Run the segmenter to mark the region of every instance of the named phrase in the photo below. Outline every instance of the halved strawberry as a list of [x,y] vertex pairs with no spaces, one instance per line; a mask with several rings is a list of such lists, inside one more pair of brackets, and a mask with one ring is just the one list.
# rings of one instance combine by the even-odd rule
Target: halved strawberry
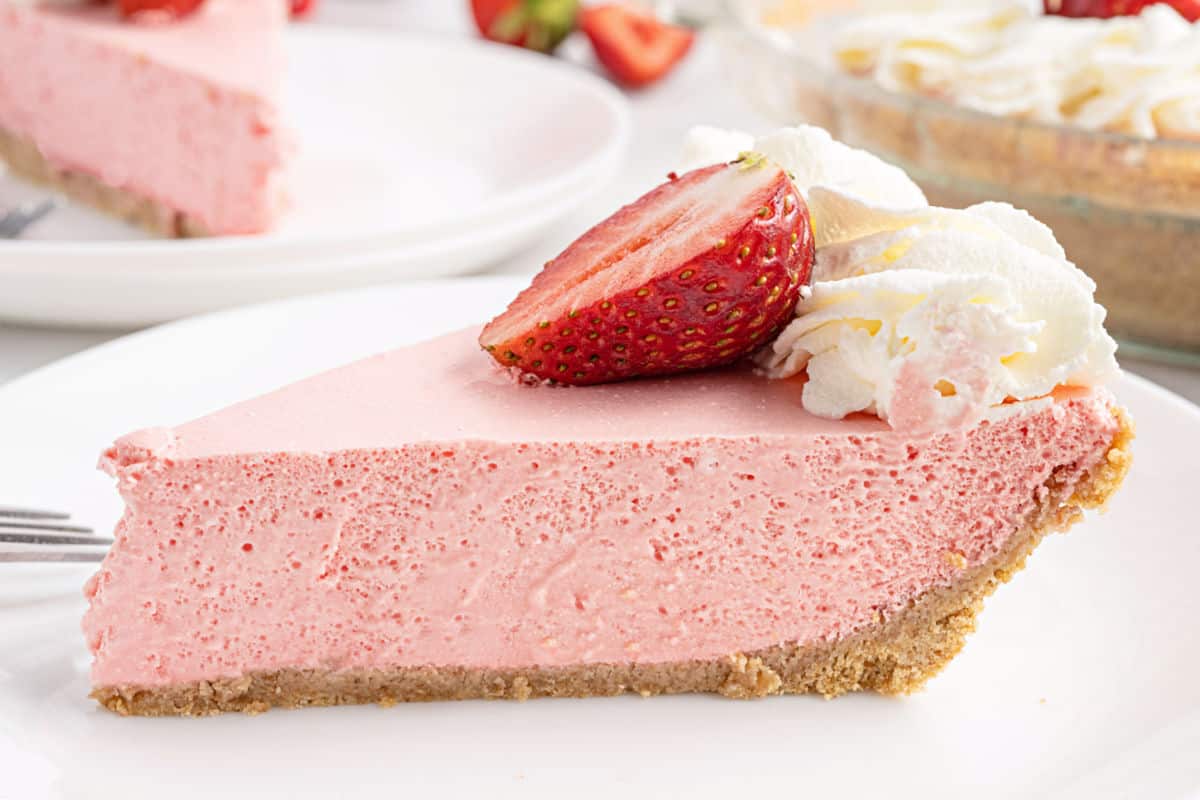
[[690,29],[664,23],[648,12],[617,3],[594,6],[585,9],[581,15],[580,26],[593,45],[598,61],[621,83],[632,88],[642,87],[659,80],[689,51],[695,36]]
[[171,18],[178,18],[183,17],[194,12],[203,4],[204,0],[117,0],[118,9],[121,16],[127,18],[138,16],[143,14]]
[[471,0],[472,12],[478,29],[483,36],[491,40],[523,47],[541,52],[551,53],[574,29],[579,9],[578,0]]
[[1045,13],[1073,17],[1108,18],[1118,16],[1137,15],[1148,6],[1163,2],[1172,6],[1183,16],[1190,21],[1200,20],[1200,0],[1044,0]]
[[580,385],[700,369],[732,363],[767,343],[792,316],[801,288],[810,278],[814,252],[808,208],[784,170],[755,154],[745,154],[738,162],[695,170],[660,186],[592,228],[547,265],[505,311],[483,329],[479,342],[499,363],[541,378]]

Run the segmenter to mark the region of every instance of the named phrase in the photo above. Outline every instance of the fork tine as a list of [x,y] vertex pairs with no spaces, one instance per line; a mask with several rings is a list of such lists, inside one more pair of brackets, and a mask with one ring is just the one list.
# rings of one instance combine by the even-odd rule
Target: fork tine
[[53,211],[57,205],[56,201],[52,198],[47,198],[40,202],[25,214],[25,228],[39,221]]
[[53,511],[10,506],[0,506],[0,563],[25,562],[97,562],[103,560],[114,539],[94,535],[91,528],[62,522],[70,518],[69,514]]
[[5,239],[10,239],[15,238],[24,228],[24,215],[20,208],[12,209],[0,216],[0,238]]
[[69,514],[61,512],[13,507],[13,506],[0,505],[0,519],[6,518],[27,519],[45,519],[66,520],[70,518]]
[[46,532],[38,533],[32,533],[12,532],[0,529],[0,543],[40,545],[76,545],[99,546],[107,547],[114,542],[111,538],[92,536],[88,535],[84,536],[50,533]]
[[53,211],[57,204],[54,199],[45,199],[32,208],[27,204],[11,210],[5,214],[0,216],[0,238],[13,239],[18,237],[29,227]]
[[29,522],[11,522],[0,519],[0,532],[15,531],[40,531],[87,534],[92,533],[92,529],[84,526],[55,523]]
[[51,549],[0,551],[0,563],[39,562],[99,562],[104,559],[106,551],[82,549],[74,547],[57,550]]

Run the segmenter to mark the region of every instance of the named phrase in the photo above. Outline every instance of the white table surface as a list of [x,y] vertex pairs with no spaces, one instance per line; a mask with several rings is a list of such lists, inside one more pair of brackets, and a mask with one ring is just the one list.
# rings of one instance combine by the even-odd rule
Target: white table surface
[[[684,132],[695,123],[762,130],[772,126],[725,80],[717,45],[701,38],[681,68],[661,84],[631,96],[634,118],[634,136],[626,167],[613,183],[533,248],[499,267],[496,272],[531,273],[586,228],[657,182],[677,157]],[[362,25],[445,35],[473,35],[464,0],[326,0],[314,24]],[[122,332],[27,328],[0,324],[0,384],[45,364],[119,336]],[[1200,370],[1122,359],[1122,365],[1200,404]],[[563,55],[586,65],[591,60],[584,41],[569,41]]]

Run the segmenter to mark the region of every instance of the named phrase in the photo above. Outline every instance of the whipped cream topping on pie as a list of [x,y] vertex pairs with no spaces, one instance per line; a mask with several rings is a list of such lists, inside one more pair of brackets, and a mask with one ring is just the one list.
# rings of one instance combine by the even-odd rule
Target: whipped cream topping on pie
[[1116,375],[1115,344],[1104,328],[1105,309],[1093,301],[1094,283],[1069,261],[1049,230],[1025,212],[1003,203],[985,203],[961,210],[927,207],[904,211],[873,208],[829,189],[810,191],[809,203],[826,222],[819,238],[812,293],[798,305],[796,318],[758,359],[769,376],[783,379],[807,370],[803,404],[811,413],[836,419],[858,411],[876,414],[898,429],[931,431],[977,422],[988,409],[1008,401],[1043,397],[1060,385],[1095,386]]
[[1128,134],[1146,138],[1200,138],[1200,23],[1190,23],[1168,4],[1147,6],[1140,15],[1090,20],[1047,15],[1015,0],[978,5],[949,4],[929,12],[866,14],[855,16],[840,28],[834,40],[834,58],[844,71],[869,76],[887,90],[933,96],[986,113]]
[[680,172],[732,160],[745,150],[763,154],[789,172],[796,186],[805,194],[810,187],[823,186],[877,205],[892,207],[914,207],[928,204],[924,194],[902,169],[889,164],[869,153],[837,141],[824,129],[811,126],[785,128],[757,138],[747,133],[697,125],[685,137]]
[[[899,430],[932,431],[974,423],[1005,401],[1039,399],[1060,386],[1098,386],[1116,373],[1115,344],[1104,328],[1105,309],[1094,301],[1095,284],[1069,260],[1049,229],[1025,212],[1003,203],[986,203],[963,210],[942,209],[921,203],[905,208],[910,192],[900,185],[874,192],[881,202],[871,203],[838,187],[870,185],[871,174],[885,175],[892,168],[863,151],[810,168],[795,157],[812,151],[829,136],[818,128],[787,128],[753,142],[772,144],[782,166],[794,172],[810,207],[817,250],[812,286],[798,305],[796,318],[757,359],[768,376],[781,379],[807,373],[801,402],[810,413],[837,419],[856,412],[873,413]],[[704,130],[689,136],[689,157],[699,158],[697,140],[740,147],[747,142],[733,133]],[[809,182],[813,169],[821,169],[819,186]],[[713,149],[709,158],[729,157]]]

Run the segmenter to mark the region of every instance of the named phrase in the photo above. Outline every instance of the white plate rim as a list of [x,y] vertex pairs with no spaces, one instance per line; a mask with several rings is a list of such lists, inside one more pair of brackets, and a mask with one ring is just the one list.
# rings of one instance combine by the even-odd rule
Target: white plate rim
[[[158,284],[199,282],[205,284],[218,280],[238,282],[272,276],[285,277],[351,271],[365,265],[383,265],[390,262],[407,262],[440,255],[449,250],[456,251],[472,247],[474,243],[487,243],[526,236],[530,232],[544,229],[588,200],[599,187],[590,187],[568,200],[535,208],[519,216],[494,219],[463,234],[447,234],[421,241],[380,244],[377,248],[339,254],[324,252],[309,257],[273,259],[252,262],[234,261],[230,264],[220,263],[220,255],[213,256],[213,263],[193,264],[170,268],[151,274],[140,266],[105,268],[101,277],[136,281],[151,278]],[[49,261],[44,264],[33,264],[13,269],[0,265],[0,273],[20,277],[36,273],[37,277],[54,276],[78,278],[78,265]],[[437,280],[436,274],[431,273],[408,281]],[[620,153],[614,151],[606,162],[615,166]],[[197,316],[237,309],[227,308],[202,313]],[[236,306],[245,309],[269,301]],[[282,297],[277,301],[285,301],[292,298]]]

